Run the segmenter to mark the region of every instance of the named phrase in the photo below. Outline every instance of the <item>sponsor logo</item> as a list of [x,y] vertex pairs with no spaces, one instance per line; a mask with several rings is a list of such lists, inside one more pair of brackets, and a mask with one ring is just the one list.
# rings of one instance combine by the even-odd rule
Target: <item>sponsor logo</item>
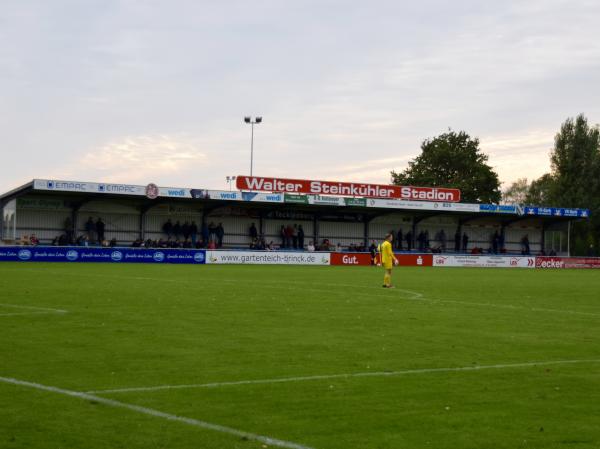
[[205,260],[205,256],[203,252],[198,252],[194,254],[194,261],[198,263],[203,263]]
[[237,193],[235,192],[228,193],[224,192],[222,192],[218,195],[220,199],[229,200],[237,200],[238,198]]
[[113,251],[111,254],[111,260],[115,261],[117,262],[122,260],[123,256],[122,252],[118,251]]
[[53,181],[47,181],[47,188],[50,189],[54,189],[55,186]]
[[442,256],[435,256],[434,259],[434,265],[444,265],[446,261],[447,258]]
[[418,255],[416,263],[420,266],[423,265],[423,259],[420,255],[419,257]]
[[30,250],[26,249],[23,249],[18,252],[18,258],[21,260],[27,260],[31,259],[32,255],[32,253]]
[[167,192],[168,196],[173,197],[184,197],[186,196],[186,192],[185,189],[177,189],[173,190],[169,189]]
[[153,183],[149,183],[145,188],[145,194],[147,198],[152,199],[156,199],[159,195],[159,189],[157,185]]
[[561,259],[549,258],[551,259],[540,259],[536,260],[536,267],[541,268],[553,268],[551,269],[564,268],[565,266],[565,262]]
[[163,262],[165,258],[165,254],[162,252],[158,251],[153,254],[153,260],[157,262]]
[[342,257],[342,261],[344,264],[351,265],[355,265],[359,264],[359,263],[356,256],[353,256],[345,255]]
[[69,250],[68,252],[67,250],[66,256],[67,260],[72,261],[78,260],[79,254],[76,250]]

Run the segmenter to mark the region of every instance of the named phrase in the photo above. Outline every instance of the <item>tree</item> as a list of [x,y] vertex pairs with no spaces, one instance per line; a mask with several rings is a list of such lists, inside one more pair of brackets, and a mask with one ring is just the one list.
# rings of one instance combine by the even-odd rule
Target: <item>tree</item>
[[527,178],[520,178],[514,182],[502,192],[502,202],[509,204],[525,204],[530,188]]
[[530,205],[537,205],[550,206],[555,205],[554,200],[556,188],[556,182],[551,174],[545,174],[536,180],[532,181],[527,192],[524,203]]
[[554,146],[550,155],[551,165],[551,172],[532,182],[528,196],[528,203],[551,206],[587,208],[591,210],[591,219],[574,223],[572,230],[572,253],[584,255],[592,243],[597,249],[600,238],[600,130],[598,126],[589,126],[587,118],[581,114],[574,119],[568,118],[561,126],[560,132],[556,134]]
[[392,183],[398,185],[408,185],[457,188],[461,190],[461,199],[465,202],[499,203],[501,197],[500,184],[497,173],[487,164],[488,156],[482,153],[479,148],[479,140],[471,137],[463,131],[457,133],[451,130],[432,139],[424,140],[421,146],[422,153],[409,163],[409,167],[400,173],[391,172]]

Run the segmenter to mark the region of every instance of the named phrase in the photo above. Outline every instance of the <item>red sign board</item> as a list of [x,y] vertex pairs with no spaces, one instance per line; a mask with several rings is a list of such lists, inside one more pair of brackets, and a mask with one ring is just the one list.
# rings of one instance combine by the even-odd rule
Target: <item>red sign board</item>
[[240,176],[236,177],[236,187],[240,190],[279,192],[294,194],[306,194],[352,196],[370,198],[390,198],[417,201],[460,202],[460,189],[425,187],[401,186],[358,183],[287,179],[266,177]]
[[[330,265],[335,265],[366,266],[371,265],[371,255],[367,253],[331,253]],[[432,266],[432,254],[395,254],[399,262],[399,266]],[[379,255],[376,260],[377,264],[379,261]]]
[[600,268],[600,258],[588,258],[566,257],[536,257],[536,268],[548,268],[552,269],[569,268]]

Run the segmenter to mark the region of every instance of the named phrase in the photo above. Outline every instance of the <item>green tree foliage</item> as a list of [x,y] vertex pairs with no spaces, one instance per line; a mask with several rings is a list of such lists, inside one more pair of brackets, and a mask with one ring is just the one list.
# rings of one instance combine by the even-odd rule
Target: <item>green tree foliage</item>
[[421,147],[422,153],[409,163],[409,167],[400,173],[391,172],[392,183],[398,185],[407,185],[457,188],[461,190],[461,201],[466,202],[499,203],[501,197],[500,184],[497,173],[487,164],[488,156],[482,153],[479,148],[479,139],[470,137],[465,131],[458,132],[450,131],[434,138],[423,141]]
[[585,116],[581,114],[574,119],[569,118],[561,126],[560,132],[556,134],[554,146],[550,156],[551,164],[551,172],[532,182],[528,195],[528,203],[533,204],[567,207],[589,208],[591,212],[591,220],[578,222],[573,226],[572,253],[584,255],[592,244],[597,249],[600,238],[600,130],[598,126],[590,126]]
[[502,201],[507,204],[525,204],[530,187],[527,178],[520,178],[502,191]]

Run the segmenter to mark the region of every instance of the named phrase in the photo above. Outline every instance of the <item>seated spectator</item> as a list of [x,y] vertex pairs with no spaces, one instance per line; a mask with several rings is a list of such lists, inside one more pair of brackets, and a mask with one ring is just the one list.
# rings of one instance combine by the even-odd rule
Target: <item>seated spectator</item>
[[31,234],[30,239],[30,245],[35,246],[39,245],[39,240],[36,236],[35,234]]
[[117,245],[117,241],[115,237],[114,237],[110,240],[109,245],[111,247],[116,247]]
[[207,247],[209,250],[213,250],[216,249],[216,244],[214,240],[210,240]]
[[312,252],[316,251],[314,250],[316,249],[314,244],[311,240],[307,246],[307,251]]

